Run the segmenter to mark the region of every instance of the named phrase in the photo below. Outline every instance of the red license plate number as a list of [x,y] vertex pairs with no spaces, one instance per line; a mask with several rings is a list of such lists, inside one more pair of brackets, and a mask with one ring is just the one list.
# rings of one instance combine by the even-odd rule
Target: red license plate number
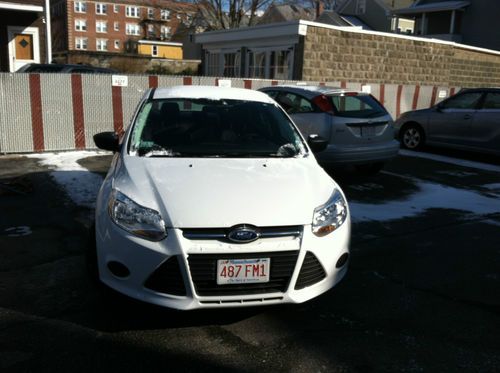
[[227,259],[217,260],[217,285],[232,284],[257,283],[262,283],[269,282],[270,262],[270,258],[258,258],[254,259]]

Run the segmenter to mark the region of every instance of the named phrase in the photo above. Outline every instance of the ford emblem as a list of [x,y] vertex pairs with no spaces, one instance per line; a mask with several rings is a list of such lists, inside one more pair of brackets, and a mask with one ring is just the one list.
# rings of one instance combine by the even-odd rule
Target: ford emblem
[[234,242],[242,243],[246,243],[254,241],[258,239],[260,235],[255,228],[247,226],[238,226],[232,228],[227,235],[228,239]]

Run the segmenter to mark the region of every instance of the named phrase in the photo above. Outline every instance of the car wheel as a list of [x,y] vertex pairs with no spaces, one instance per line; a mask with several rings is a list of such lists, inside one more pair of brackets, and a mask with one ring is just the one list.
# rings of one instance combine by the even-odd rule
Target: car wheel
[[384,166],[384,162],[375,162],[377,163],[373,163],[360,165],[355,166],[357,172],[364,175],[374,175],[378,173]]
[[421,149],[423,147],[425,140],[425,135],[422,128],[416,124],[411,124],[404,127],[401,136],[401,142],[404,148],[408,149],[413,150]]

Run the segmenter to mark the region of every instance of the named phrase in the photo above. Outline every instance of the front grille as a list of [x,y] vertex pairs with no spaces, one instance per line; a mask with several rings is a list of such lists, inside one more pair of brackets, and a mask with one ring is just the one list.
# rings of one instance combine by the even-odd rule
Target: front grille
[[186,295],[186,290],[180,268],[179,261],[177,256],[173,256],[159,266],[147,280],[144,286],[149,289],[161,293],[183,296]]
[[[280,292],[285,292],[287,289],[296,264],[299,251],[286,251],[280,252],[245,253],[241,254],[197,254],[189,255],[188,260],[190,270],[196,293],[202,296],[235,295],[258,294]],[[270,258],[270,281],[266,283],[232,284],[218,285],[216,281],[217,273],[217,260],[228,259],[252,259],[255,258]]]
[[[231,231],[232,227],[230,228],[186,228],[182,229],[183,235],[185,238],[193,240],[219,240],[229,242],[227,238],[230,231]],[[297,237],[301,235],[302,231],[302,226],[280,226],[278,227],[262,227],[256,228],[256,232],[258,232],[260,238],[287,237]]]
[[296,290],[302,289],[308,286],[310,286],[320,281],[326,277],[326,274],[323,267],[314,254],[307,252],[302,265],[295,287]]

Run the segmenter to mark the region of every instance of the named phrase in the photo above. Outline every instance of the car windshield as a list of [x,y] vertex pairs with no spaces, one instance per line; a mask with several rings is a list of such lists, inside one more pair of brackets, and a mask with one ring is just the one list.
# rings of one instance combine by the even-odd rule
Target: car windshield
[[370,95],[364,94],[359,95],[357,94],[334,95],[330,96],[331,101],[335,111],[335,115],[343,117],[360,118],[369,118],[387,115],[387,111]]
[[155,99],[145,103],[138,114],[131,136],[129,154],[148,157],[295,157],[307,154],[306,148],[300,135],[283,112],[273,104],[259,102],[238,100],[180,99]]

